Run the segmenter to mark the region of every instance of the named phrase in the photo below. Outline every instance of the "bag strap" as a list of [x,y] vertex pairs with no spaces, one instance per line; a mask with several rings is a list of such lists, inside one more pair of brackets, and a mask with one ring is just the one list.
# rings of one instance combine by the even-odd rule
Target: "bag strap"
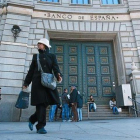
[[37,54],[37,61],[38,67],[38,71],[42,71],[40,72],[43,73],[43,70],[39,60],[39,54]]

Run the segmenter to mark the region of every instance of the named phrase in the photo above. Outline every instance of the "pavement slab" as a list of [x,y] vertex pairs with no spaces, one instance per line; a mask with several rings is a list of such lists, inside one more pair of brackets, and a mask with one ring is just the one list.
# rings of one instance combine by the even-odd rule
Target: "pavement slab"
[[46,134],[40,134],[36,133],[35,125],[33,131],[30,131],[28,127],[28,122],[0,122],[0,140],[140,140],[140,118],[134,118],[132,119],[126,119],[106,120],[93,120],[77,122],[47,122],[47,124],[45,128],[46,129],[48,133]]

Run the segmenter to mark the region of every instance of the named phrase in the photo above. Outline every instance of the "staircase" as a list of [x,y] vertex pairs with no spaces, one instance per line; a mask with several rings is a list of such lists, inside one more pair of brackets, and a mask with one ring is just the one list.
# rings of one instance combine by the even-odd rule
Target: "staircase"
[[[110,109],[108,105],[97,105],[97,107],[96,112],[89,112],[89,119],[88,116],[88,107],[85,103],[85,105],[83,105],[82,112],[83,120],[98,120],[113,119],[120,119],[134,117],[134,115],[130,114],[129,113],[129,109],[122,109],[122,113],[121,111],[119,114],[113,114],[112,110]],[[47,111],[47,115],[46,119],[48,122],[49,114],[49,108],[47,108],[46,113]],[[62,119],[58,117],[57,116],[57,120],[58,121],[62,121]],[[58,111],[57,115],[58,116],[59,116],[60,112],[59,108]]]
[[83,120],[89,120],[87,119],[94,120],[109,119],[115,119],[126,118],[131,117],[133,116],[129,114],[129,110],[127,109],[123,109],[121,110],[123,111],[118,114],[113,114],[112,110],[110,109],[108,105],[97,105],[97,107],[96,112],[89,112],[89,119],[88,116],[88,109],[87,105],[84,105],[83,108]]

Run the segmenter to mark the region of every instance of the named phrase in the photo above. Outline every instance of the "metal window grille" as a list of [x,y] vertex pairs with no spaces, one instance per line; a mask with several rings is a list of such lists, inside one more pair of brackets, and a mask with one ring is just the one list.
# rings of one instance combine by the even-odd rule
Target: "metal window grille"
[[90,4],[90,0],[71,0],[71,3],[74,4]]
[[59,2],[59,0],[42,0],[40,1],[47,2]]
[[102,0],[102,4],[120,4],[120,0]]

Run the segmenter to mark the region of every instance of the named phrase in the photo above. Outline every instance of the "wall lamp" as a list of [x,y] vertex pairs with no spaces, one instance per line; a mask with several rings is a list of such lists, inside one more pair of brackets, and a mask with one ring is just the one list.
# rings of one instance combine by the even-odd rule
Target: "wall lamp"
[[11,30],[11,31],[13,34],[14,38],[14,42],[15,42],[17,37],[18,37],[18,33],[19,34],[21,30],[19,26],[17,25],[13,25],[13,26]]

